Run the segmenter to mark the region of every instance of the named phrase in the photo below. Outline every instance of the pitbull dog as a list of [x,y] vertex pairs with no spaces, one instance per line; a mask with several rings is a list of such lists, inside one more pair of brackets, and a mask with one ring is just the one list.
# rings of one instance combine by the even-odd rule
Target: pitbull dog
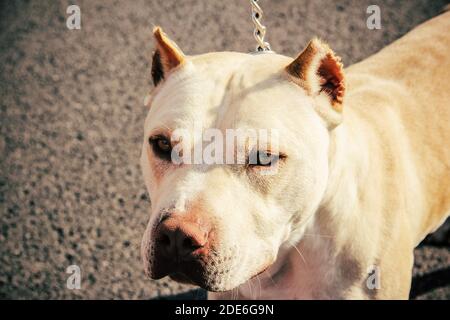
[[[251,54],[221,52],[188,57],[157,27],[153,30],[157,48],[153,56],[152,75],[155,87],[146,102],[150,109],[146,119],[141,161],[145,182],[152,202],[150,218],[142,243],[142,255],[146,272],[153,280],[168,276],[179,282],[195,284],[211,292],[209,298],[280,299],[407,299],[410,291],[414,248],[431,232],[438,228],[450,214],[450,13],[446,13],[427,22],[373,56],[344,70],[339,57],[322,41],[314,38],[295,60],[275,53]],[[178,128],[193,130],[195,122],[205,129],[270,128],[279,131],[279,153],[276,173],[269,175],[262,174],[265,165],[258,162],[234,165],[173,163],[171,156],[176,143],[171,134]],[[197,141],[183,141],[183,152],[189,151]],[[270,147],[256,152],[271,155]]]

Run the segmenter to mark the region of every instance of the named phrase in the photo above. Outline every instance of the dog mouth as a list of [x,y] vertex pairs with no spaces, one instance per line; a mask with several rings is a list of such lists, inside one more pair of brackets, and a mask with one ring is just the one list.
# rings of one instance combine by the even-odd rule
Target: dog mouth
[[214,278],[207,277],[205,273],[197,273],[193,274],[192,272],[178,271],[168,274],[169,278],[179,283],[184,284],[197,286],[205,290],[212,292],[226,292],[236,288],[243,284],[247,282],[256,279],[260,275],[267,271],[270,266],[267,266],[246,280],[239,284],[235,284],[232,288],[228,287],[219,286],[218,283],[221,283],[221,277],[212,277]]
[[179,283],[184,284],[197,286],[205,290],[212,292],[222,292],[227,290],[221,288],[217,283],[220,282],[220,279],[211,279],[205,276],[193,278],[191,275],[187,275],[182,272],[176,272],[169,275],[169,278]]
[[172,274],[171,275],[170,273],[169,278],[177,282],[183,284],[194,285],[201,286],[197,283],[196,283],[190,278],[186,275],[182,273],[178,272]]
[[206,264],[204,261],[194,260],[175,263],[168,263],[161,260],[156,260],[153,264],[152,269],[150,274],[150,278],[157,280],[161,279],[167,276],[171,279],[179,283],[197,286],[209,291],[217,291],[213,290],[218,286],[214,284],[219,282],[220,279],[207,271],[208,269]]
[[[171,279],[179,283],[197,286],[211,292],[226,292],[236,288],[245,283],[256,278],[268,270],[271,264],[266,262],[262,268],[254,269],[259,270],[245,277],[239,274],[238,270],[233,271],[236,260],[231,255],[223,254],[219,255],[217,252],[212,250],[210,254],[200,254],[187,256],[183,258],[172,259],[172,257],[161,255],[159,250],[155,250],[153,257],[146,272],[149,277],[155,280],[161,279],[167,276]],[[217,263],[218,260],[225,263]]]
[[259,272],[250,278],[249,280],[252,280],[256,278],[260,275],[267,271],[268,270],[270,266],[267,266],[263,268],[262,271]]
[[171,268],[167,268],[164,272],[158,271],[158,273],[153,272],[150,278],[156,279],[160,279],[167,276],[172,280],[182,284],[193,285],[201,288],[210,292],[226,292],[236,288],[243,284],[256,278],[268,270],[269,266],[265,267],[241,283],[236,283],[231,286],[223,284],[223,280],[229,272],[208,272],[205,267],[198,264],[194,265],[189,265],[181,264]]

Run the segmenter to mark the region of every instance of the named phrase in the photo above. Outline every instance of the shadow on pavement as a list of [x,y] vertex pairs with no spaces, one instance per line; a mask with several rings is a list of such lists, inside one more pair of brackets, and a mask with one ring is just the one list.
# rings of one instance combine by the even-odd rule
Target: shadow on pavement
[[410,295],[410,299],[414,299],[419,296],[423,294],[427,293],[435,289],[443,287],[450,285],[450,268],[444,268],[446,269],[441,269],[421,276],[417,276],[413,277],[411,290]]
[[158,297],[152,300],[206,300],[207,298],[207,293],[205,290],[199,289],[195,289],[190,291],[175,295],[165,296]]

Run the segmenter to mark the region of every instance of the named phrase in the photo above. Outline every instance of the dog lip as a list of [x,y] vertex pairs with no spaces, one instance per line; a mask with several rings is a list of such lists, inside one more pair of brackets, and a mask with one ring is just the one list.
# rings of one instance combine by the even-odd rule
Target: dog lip
[[175,272],[168,275],[171,279],[177,282],[186,284],[197,285],[197,283],[196,283],[192,280],[185,274],[181,272]]
[[176,267],[174,265],[158,261],[159,262],[153,263],[151,270],[149,270],[150,272],[146,271],[149,273],[150,278],[154,280],[158,280],[163,278],[169,275],[173,272],[176,271],[174,267]]
[[166,271],[159,270],[157,271],[152,270],[152,271],[149,275],[150,278],[154,280],[159,280],[169,275],[170,274]]
[[255,278],[266,271],[267,271],[267,269],[271,266],[267,266],[263,268],[262,271],[259,272],[250,278],[249,280],[251,280]]

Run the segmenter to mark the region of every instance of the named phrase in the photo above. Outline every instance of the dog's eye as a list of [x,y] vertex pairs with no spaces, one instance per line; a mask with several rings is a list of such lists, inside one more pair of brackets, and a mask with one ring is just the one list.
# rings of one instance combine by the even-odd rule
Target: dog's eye
[[250,166],[267,167],[274,165],[279,160],[280,156],[276,154],[273,154],[267,151],[259,151],[250,156],[249,163]]
[[171,160],[170,159],[172,148],[170,141],[168,138],[163,136],[157,135],[158,136],[153,136],[149,138],[149,143],[152,147],[155,154],[158,156],[167,160]]

